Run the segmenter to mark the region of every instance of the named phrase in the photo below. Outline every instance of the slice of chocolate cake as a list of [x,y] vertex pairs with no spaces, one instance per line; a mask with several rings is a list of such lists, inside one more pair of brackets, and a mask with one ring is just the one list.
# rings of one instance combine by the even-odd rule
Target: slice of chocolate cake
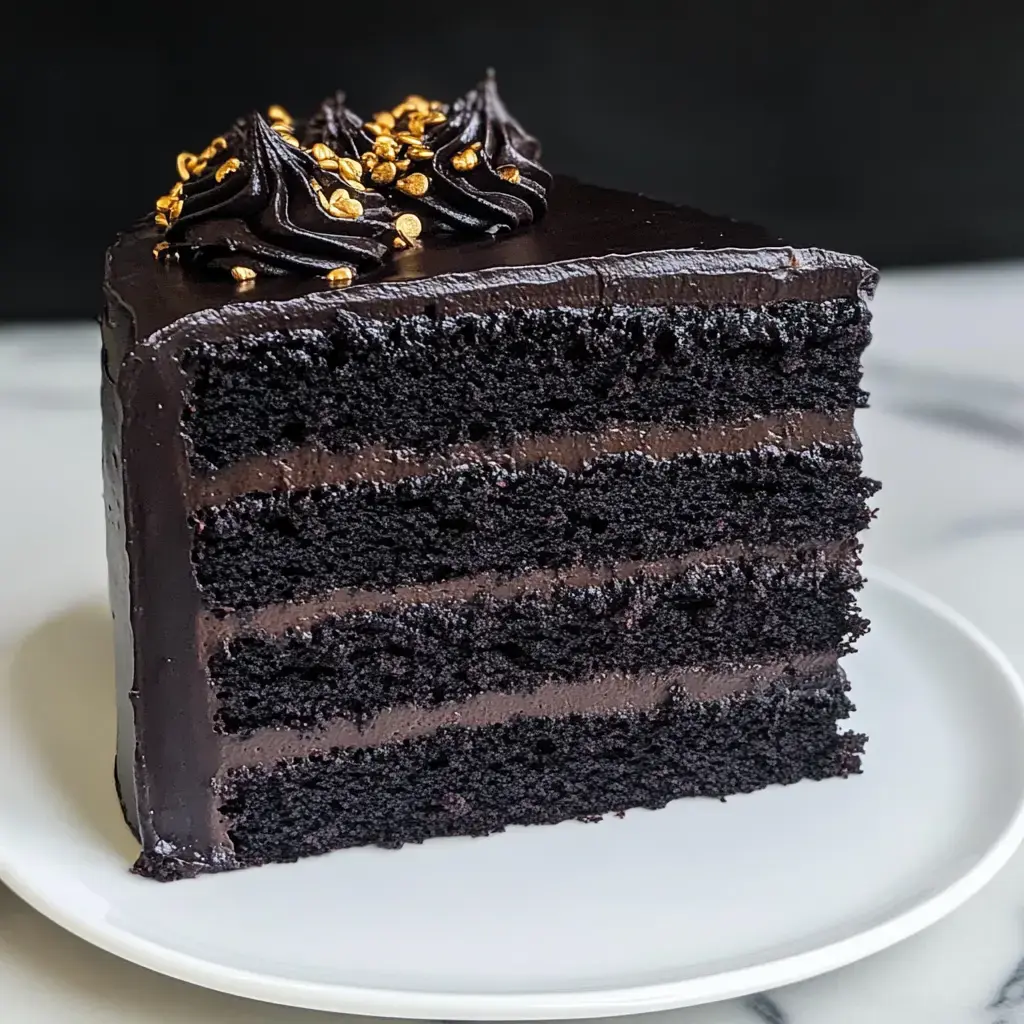
[[876,272],[857,257],[781,244],[759,228],[546,174],[536,144],[505,111],[490,79],[450,107],[415,96],[363,123],[336,96],[303,123],[278,108],[244,119],[200,153],[178,156],[179,179],[144,225],[122,235],[107,256],[104,331],[104,457],[119,696],[118,782],[127,817],[144,846],[135,870],[164,880],[367,844],[386,846],[661,806],[683,796],[721,796],[857,771],[863,738],[840,729],[851,707],[839,660],[866,628],[853,599],[860,582],[858,534],[871,519],[852,413],[865,402],[859,383]]

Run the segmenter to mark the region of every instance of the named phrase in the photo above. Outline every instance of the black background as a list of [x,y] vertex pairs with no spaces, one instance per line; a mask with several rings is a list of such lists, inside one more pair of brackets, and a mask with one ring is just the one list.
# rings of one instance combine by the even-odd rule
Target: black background
[[356,110],[369,114],[413,91],[448,101],[474,84],[489,64],[496,67],[503,96],[514,114],[544,142],[546,163],[554,170],[762,222],[793,240],[859,252],[880,265],[1024,256],[1024,7],[991,3],[711,3],[478,3],[473,5],[280,3],[274,7],[208,1],[68,11],[39,4],[7,27],[0,70],[3,205],[0,256],[0,317],[92,316],[98,308],[102,249],[173,181],[176,151],[200,148],[239,114],[277,101],[299,116],[339,86]]

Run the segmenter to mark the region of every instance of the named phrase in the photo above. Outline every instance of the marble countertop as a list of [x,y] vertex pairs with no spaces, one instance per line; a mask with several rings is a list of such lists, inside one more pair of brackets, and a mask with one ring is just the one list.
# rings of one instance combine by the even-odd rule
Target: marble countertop
[[[1018,581],[1024,578],[1024,263],[886,274],[875,305],[876,338],[866,363],[873,408],[859,420],[870,473],[884,481],[880,516],[870,535],[866,556],[935,592],[982,627],[1024,671],[1024,639]],[[1024,854],[1022,850],[990,885],[947,919],[916,937],[860,963],[800,984],[745,1000],[649,1015],[679,1024],[926,1024],[1024,1024]],[[0,884],[0,1018],[7,1024],[62,1022],[225,1024],[258,1021],[262,1024],[325,1024],[339,1016],[256,1003],[207,991],[148,972],[89,946],[39,916]],[[98,432],[98,330],[92,325],[0,327],[0,454],[24,430],[59,439],[68,429]]]

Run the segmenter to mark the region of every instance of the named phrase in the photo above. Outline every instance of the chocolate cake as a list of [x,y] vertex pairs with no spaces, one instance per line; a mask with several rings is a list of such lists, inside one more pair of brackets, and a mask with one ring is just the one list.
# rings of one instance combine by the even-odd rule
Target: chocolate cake
[[782,243],[758,227],[547,174],[537,144],[503,108],[491,78],[449,106],[414,96],[365,122],[336,95],[305,121],[276,108],[242,119],[200,152],[178,155],[178,180],[143,223],[121,235],[106,257],[103,371],[104,460],[119,713],[117,779],[127,818],[143,845],[135,870],[163,881],[365,844],[392,847],[442,836],[479,836],[515,825],[550,823],[857,772],[864,739],[841,728],[851,706],[839,660],[866,629],[854,599],[861,584],[858,535],[871,518],[854,421],[876,272],[857,257]]

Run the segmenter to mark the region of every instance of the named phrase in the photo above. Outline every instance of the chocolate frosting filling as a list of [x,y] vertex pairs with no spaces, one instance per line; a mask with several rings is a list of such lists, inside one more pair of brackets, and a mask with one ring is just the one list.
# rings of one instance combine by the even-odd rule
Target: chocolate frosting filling
[[583,681],[571,683],[550,682],[529,693],[486,692],[462,702],[426,707],[403,705],[380,712],[361,725],[346,719],[334,719],[316,730],[266,729],[247,737],[226,736],[222,744],[221,771],[263,765],[337,749],[371,747],[426,736],[448,726],[477,728],[500,724],[516,717],[562,717],[574,714],[609,715],[653,709],[676,694],[695,700],[716,700],[760,689],[782,679],[813,681],[837,669],[838,655],[830,653],[795,657],[778,663],[722,669],[709,669],[677,667],[657,672],[600,672]]
[[857,558],[861,547],[855,537],[840,541],[791,547],[771,546],[760,547],[753,551],[741,544],[724,545],[654,562],[622,561],[612,565],[592,567],[581,565],[558,569],[536,569],[509,580],[501,580],[493,571],[441,582],[401,586],[389,591],[343,588],[305,602],[269,604],[245,614],[233,613],[222,617],[205,611],[197,620],[198,648],[207,659],[218,646],[237,633],[262,631],[276,636],[292,628],[307,629],[329,617],[348,613],[373,611],[394,605],[466,600],[486,594],[497,600],[512,599],[527,594],[548,595],[557,587],[591,587],[640,575],[667,577],[677,575],[695,566],[733,560],[752,555],[781,562],[815,551],[822,559],[840,561]]
[[750,421],[712,425],[698,430],[654,424],[619,424],[596,434],[579,433],[524,438],[501,452],[476,444],[459,445],[439,456],[424,459],[377,444],[353,452],[337,453],[314,447],[302,447],[286,454],[250,457],[209,475],[193,477],[189,485],[189,502],[192,509],[221,504],[245,493],[265,493],[368,481],[386,484],[480,462],[514,466],[548,460],[571,472],[580,472],[588,462],[603,455],[637,452],[659,460],[691,453],[737,453],[765,443],[796,450],[816,444],[839,444],[853,441],[853,409],[836,416],[813,412],[782,413]]

